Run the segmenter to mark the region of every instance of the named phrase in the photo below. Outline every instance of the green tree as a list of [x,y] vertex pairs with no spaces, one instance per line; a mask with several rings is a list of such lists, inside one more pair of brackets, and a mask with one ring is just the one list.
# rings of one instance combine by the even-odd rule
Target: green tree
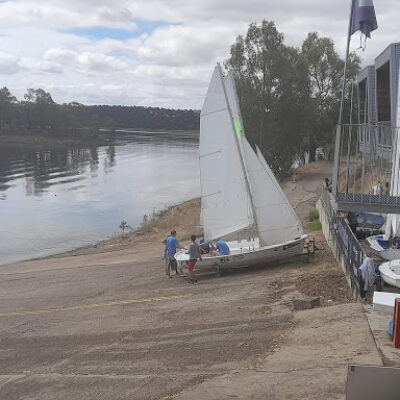
[[[326,146],[333,142],[333,135],[334,127],[337,122],[342,83],[342,79],[344,63],[336,51],[332,39],[324,37],[319,37],[318,33],[314,32],[308,34],[302,45],[301,52],[308,66],[308,75],[310,84],[311,100],[311,105],[308,132],[306,136],[304,145],[308,150],[310,157],[310,161],[314,161],[316,148],[320,146]],[[348,67],[348,82],[354,80],[360,68],[360,60],[358,56],[352,53],[349,60]]]
[[47,92],[40,88],[36,89],[32,88],[28,88],[27,91],[28,92],[24,95],[24,99],[28,102],[32,102],[38,104],[54,104],[54,100],[52,99],[51,94]]
[[12,121],[12,113],[13,107],[17,102],[16,97],[12,95],[7,87],[0,88],[0,132],[4,132],[6,128]]
[[32,88],[28,88],[26,94],[24,94],[25,103],[25,107],[27,111],[28,128],[39,130],[39,134],[48,134],[52,131],[56,131],[57,119],[57,112],[54,101],[51,96],[51,94],[40,88],[36,89]]
[[246,133],[250,143],[259,145],[275,174],[282,175],[290,172],[294,159],[298,157],[303,140],[305,125],[305,116],[309,107],[310,88],[306,65],[300,53],[297,49],[284,45],[284,35],[278,31],[274,23],[265,20],[260,24],[251,23],[245,37],[239,36],[231,47],[230,56],[225,65],[234,71]]

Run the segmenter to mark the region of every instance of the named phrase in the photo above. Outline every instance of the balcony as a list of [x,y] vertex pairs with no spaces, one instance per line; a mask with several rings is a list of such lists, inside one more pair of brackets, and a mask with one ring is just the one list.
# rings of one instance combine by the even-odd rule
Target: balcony
[[[336,144],[334,177],[336,173],[337,178],[334,182],[333,194],[335,206],[338,210],[365,212],[388,213],[400,214],[400,186],[399,182],[400,168],[400,156],[399,151],[400,143],[398,143],[399,127],[393,127],[384,122],[376,124],[344,125],[338,127],[337,136],[340,140]],[[374,194],[373,187],[379,184],[381,188],[381,194]],[[395,162],[395,168],[392,167]]]

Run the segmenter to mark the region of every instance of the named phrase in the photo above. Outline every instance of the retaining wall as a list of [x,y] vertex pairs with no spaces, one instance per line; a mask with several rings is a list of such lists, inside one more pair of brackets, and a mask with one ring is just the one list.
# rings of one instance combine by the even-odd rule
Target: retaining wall
[[[349,286],[355,299],[360,298],[360,287],[357,276],[357,271],[362,261],[364,254],[361,249],[356,238],[349,228],[346,220],[338,221],[331,199],[328,193],[319,193],[316,207],[318,211],[323,233],[331,251],[344,273]],[[352,255],[356,244],[360,249],[356,248],[356,252],[360,251],[363,253],[356,255],[356,261]]]

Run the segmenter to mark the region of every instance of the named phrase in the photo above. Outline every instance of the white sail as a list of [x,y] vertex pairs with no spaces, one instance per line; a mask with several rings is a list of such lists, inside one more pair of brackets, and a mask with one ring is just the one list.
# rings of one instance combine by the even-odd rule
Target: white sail
[[[251,179],[253,188],[253,180],[255,187],[253,197],[256,207],[260,209],[257,213],[257,223],[260,233],[260,237],[269,244],[281,243],[285,240],[290,240],[298,238],[304,234],[303,227],[295,212],[258,147],[256,145],[256,155],[248,143],[249,163],[249,173],[255,177]],[[255,162],[251,161],[255,155],[259,165]],[[259,171],[260,165],[264,172]],[[263,214],[259,219],[258,214]]]
[[262,164],[247,140],[244,137],[243,142],[248,171],[248,174],[251,186],[251,190],[255,211],[257,227],[260,240],[263,245],[272,245],[280,243],[300,237],[303,233],[297,217],[294,217],[292,210],[281,190],[272,173],[269,174],[267,169]]
[[218,65],[214,71],[200,116],[200,163],[201,199],[201,213],[205,241],[214,239],[232,237],[232,234],[247,230],[254,225],[250,196],[247,187],[245,173],[235,135],[231,116],[227,101],[225,89],[220,67]]
[[233,119],[235,131],[241,152],[243,156],[243,164],[248,181],[249,189],[251,196],[257,231],[257,235],[262,245],[273,245],[297,238],[303,235],[304,232],[301,224],[268,165],[260,152],[258,157],[245,137],[238,99],[233,75],[230,71],[225,81],[225,84],[229,105]]

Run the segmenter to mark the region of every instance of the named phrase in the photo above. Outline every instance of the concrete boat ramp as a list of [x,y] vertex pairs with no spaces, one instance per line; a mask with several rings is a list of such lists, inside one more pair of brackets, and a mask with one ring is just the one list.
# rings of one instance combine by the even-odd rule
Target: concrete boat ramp
[[[138,251],[131,250],[39,260],[0,267],[0,398],[9,400],[82,399],[226,399],[238,398],[265,399],[344,399],[347,368],[349,362],[382,365],[382,360],[361,305],[353,300],[342,271],[337,265],[329,250],[323,250],[308,263],[300,257],[287,263],[264,268],[242,269],[222,276],[208,275],[199,277],[200,285],[188,285],[182,277],[164,278],[162,258],[153,256],[145,249]],[[292,300],[308,296],[321,296],[321,307],[295,312]],[[328,248],[320,232],[316,242],[320,248]]]

